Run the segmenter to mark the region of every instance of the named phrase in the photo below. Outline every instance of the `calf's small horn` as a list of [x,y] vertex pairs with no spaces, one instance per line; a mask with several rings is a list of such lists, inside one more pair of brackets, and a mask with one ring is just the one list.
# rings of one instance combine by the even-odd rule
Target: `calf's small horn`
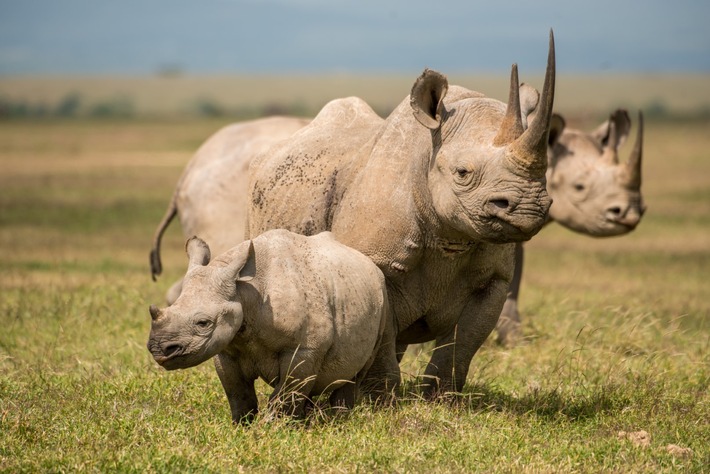
[[158,319],[159,318],[159,314],[160,312],[157,306],[151,304],[149,308],[149,310],[151,317],[152,321],[154,321]]

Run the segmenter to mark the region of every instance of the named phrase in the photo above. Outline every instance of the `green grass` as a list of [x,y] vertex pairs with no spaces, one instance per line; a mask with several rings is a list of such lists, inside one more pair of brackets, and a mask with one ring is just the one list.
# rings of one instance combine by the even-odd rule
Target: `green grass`
[[[189,370],[168,373],[157,366],[145,348],[150,322],[147,305],[161,302],[165,290],[185,269],[182,239],[177,225],[169,229],[164,242],[165,275],[151,283],[147,259],[152,236],[184,164],[199,143],[222,124],[218,121],[172,122],[9,122],[0,129],[0,447],[0,472],[275,472],[707,472],[710,461],[710,303],[707,282],[710,276],[710,201],[706,200],[710,182],[707,124],[649,124],[644,162],[645,198],[650,208],[636,232],[620,238],[590,239],[551,225],[526,245],[527,258],[521,298],[526,343],[508,350],[488,341],[474,358],[464,391],[450,400],[433,403],[405,394],[391,408],[360,404],[350,413],[330,412],[321,404],[305,422],[275,417],[266,411],[249,426],[231,426],[227,402],[210,362]],[[413,387],[431,352],[431,343],[410,348],[403,363],[405,387]],[[651,445],[643,448],[619,436],[619,431],[648,431]],[[692,449],[692,455],[672,454],[664,448],[670,444]],[[259,381],[258,393],[263,407],[271,389]]]

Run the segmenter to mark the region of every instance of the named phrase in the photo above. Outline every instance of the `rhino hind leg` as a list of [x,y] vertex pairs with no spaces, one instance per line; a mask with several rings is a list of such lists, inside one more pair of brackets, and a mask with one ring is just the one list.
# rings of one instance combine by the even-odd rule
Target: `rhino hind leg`
[[393,402],[396,391],[400,385],[401,377],[399,362],[397,356],[395,343],[393,341],[388,343],[383,342],[380,346],[372,364],[366,372],[360,385],[360,390],[364,394],[377,403],[389,404]]
[[518,309],[518,300],[522,276],[524,260],[524,247],[522,243],[517,243],[515,247],[515,264],[513,276],[510,284],[508,293],[496,327],[498,335],[497,339],[497,343],[508,347],[513,347],[519,343],[522,335],[521,328],[521,318]]
[[496,328],[497,332],[497,343],[507,347],[512,347],[516,345],[520,342],[522,336],[520,315],[517,308],[517,300],[508,296],[505,303]]

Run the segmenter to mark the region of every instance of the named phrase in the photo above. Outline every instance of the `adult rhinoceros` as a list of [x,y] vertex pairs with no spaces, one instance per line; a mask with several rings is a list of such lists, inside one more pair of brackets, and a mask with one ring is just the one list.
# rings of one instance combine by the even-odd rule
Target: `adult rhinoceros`
[[[631,127],[631,121],[627,112],[621,108],[611,114],[609,119],[589,133],[565,127],[565,122],[561,115],[553,114],[549,137],[548,156],[547,189],[553,200],[549,213],[549,222],[555,221],[567,228],[580,233],[596,237],[605,237],[623,235],[635,229],[645,211],[641,190],[641,172],[643,133],[643,118],[640,112],[635,144],[628,160],[623,163],[619,163],[618,150],[628,137]],[[515,343],[520,335],[520,316],[517,307],[524,258],[523,243],[518,243],[516,247],[516,269],[511,288],[498,324],[498,342],[509,345]]]
[[[197,235],[207,241],[215,255],[221,254],[244,240],[244,223],[247,212],[246,189],[248,182],[248,170],[252,157],[267,149],[280,140],[286,138],[309,123],[310,119],[278,116],[255,120],[250,122],[232,124],[219,130],[200,147],[188,164],[179,179],[167,210],[155,233],[150,258],[153,281],[162,271],[160,244],[162,236],[172,219],[178,214],[185,238]],[[180,279],[166,294],[167,304],[172,304],[180,294],[182,283]]]
[[[542,95],[525,88],[521,99],[516,65],[512,70],[508,105],[461,87],[449,86],[444,76],[428,69],[415,81],[410,95],[385,120],[376,115],[366,103],[356,97],[329,102],[311,123],[253,160],[250,170],[248,236],[255,236],[275,227],[309,235],[330,229],[339,241],[369,256],[384,273],[396,326],[387,333],[370,374],[370,381],[381,381],[379,389],[394,385],[400,380],[395,347],[435,340],[437,345],[425,372],[424,389],[426,395],[463,388],[472,357],[496,325],[513,275],[515,243],[532,238],[545,223],[551,201],[545,189],[546,151],[554,92],[554,42],[551,34],[547,68]],[[521,102],[536,112],[536,120],[525,130],[526,117],[521,116]]]

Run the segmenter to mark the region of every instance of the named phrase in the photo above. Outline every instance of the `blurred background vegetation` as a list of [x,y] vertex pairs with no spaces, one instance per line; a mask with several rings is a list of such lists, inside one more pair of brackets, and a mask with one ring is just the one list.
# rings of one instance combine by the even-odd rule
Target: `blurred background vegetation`
[[[331,99],[353,95],[363,98],[381,115],[386,116],[408,93],[415,78],[405,75],[365,75],[343,74],[319,75],[236,75],[214,76],[184,75],[179,70],[161,71],[153,76],[16,76],[0,77],[0,119],[82,118],[115,119],[163,119],[207,117],[241,120],[276,114],[313,116]],[[641,109],[648,120],[710,120],[710,74],[631,74],[561,75],[557,78],[556,110],[568,117],[598,119],[619,106],[633,111]],[[503,101],[507,98],[508,77],[504,75],[449,75],[449,82],[467,87]],[[521,80],[541,88],[542,77],[527,77],[521,71]]]

